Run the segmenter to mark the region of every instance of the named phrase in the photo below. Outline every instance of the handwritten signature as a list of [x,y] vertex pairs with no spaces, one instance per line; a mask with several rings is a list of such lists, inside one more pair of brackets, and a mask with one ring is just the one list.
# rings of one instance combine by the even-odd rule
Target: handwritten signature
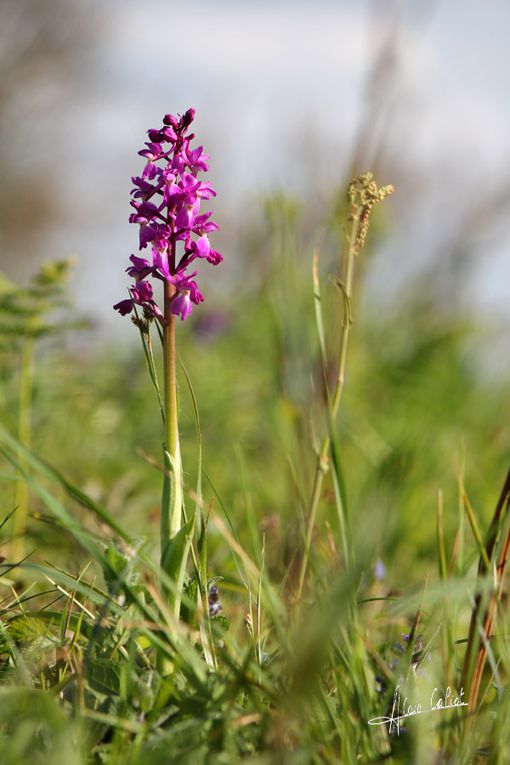
[[409,703],[407,696],[402,700],[400,686],[396,685],[393,697],[393,702],[390,716],[381,716],[373,718],[367,722],[370,725],[378,726],[383,725],[389,725],[388,732],[400,734],[400,724],[402,720],[421,714],[434,711],[443,711],[447,709],[462,707],[467,707],[468,703],[463,701],[464,690],[462,687],[457,696],[450,687],[447,687],[444,694],[440,694],[438,688],[433,689],[430,699],[430,705],[423,707],[420,703],[415,704]]

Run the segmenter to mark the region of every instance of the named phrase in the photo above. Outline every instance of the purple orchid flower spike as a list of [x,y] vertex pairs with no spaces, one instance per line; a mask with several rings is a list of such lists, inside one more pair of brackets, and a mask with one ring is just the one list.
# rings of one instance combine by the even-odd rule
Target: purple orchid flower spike
[[[132,178],[133,186],[130,197],[131,213],[128,220],[138,226],[139,249],[148,251],[139,255],[131,254],[126,272],[132,280],[128,297],[113,306],[122,315],[129,315],[140,332],[152,380],[157,392],[163,423],[163,481],[160,518],[161,566],[168,576],[169,546],[182,528],[184,485],[179,439],[176,361],[176,329],[177,317],[184,321],[204,298],[195,280],[199,272],[190,267],[196,261],[218,265],[223,257],[212,248],[209,237],[219,228],[211,218],[212,213],[201,210],[201,205],[217,195],[212,185],[199,179],[199,174],[208,170],[208,158],[201,146],[191,147],[195,135],[188,131],[195,117],[195,109],[188,109],[183,116],[165,115],[161,127],[148,130],[148,140],[138,154],[146,161],[140,174]],[[154,321],[158,322],[157,328],[162,345],[163,388],[161,396],[154,364],[149,324]],[[187,556],[186,552],[175,575],[175,589],[164,592],[176,620],[180,615],[181,591]],[[210,610],[214,616],[221,610],[215,589],[210,593]],[[164,299],[160,310],[156,301],[155,286]]]
[[216,266],[224,259],[211,245],[208,236],[219,228],[211,218],[212,212],[201,212],[201,204],[217,195],[211,183],[199,181],[198,174],[208,170],[208,158],[202,146],[190,147],[195,134],[187,132],[195,117],[195,109],[188,109],[183,116],[164,115],[162,127],[148,130],[148,141],[138,154],[146,160],[141,175],[132,177],[131,205],[133,209],[128,221],[139,225],[139,250],[150,248],[152,260],[131,254],[131,264],[126,270],[135,283],[130,289],[130,299],[120,301],[113,307],[122,315],[132,314],[136,306],[142,307],[145,320],[158,319],[163,325],[165,312],[157,307],[150,279],[170,286],[170,302],[167,313],[184,319],[191,314],[192,308],[204,299],[194,279],[198,272],[189,273],[187,269],[196,258]]

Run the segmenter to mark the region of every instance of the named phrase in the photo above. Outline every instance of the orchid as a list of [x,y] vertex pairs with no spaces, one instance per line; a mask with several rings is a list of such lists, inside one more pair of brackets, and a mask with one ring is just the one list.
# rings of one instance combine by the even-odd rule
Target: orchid
[[[157,394],[163,421],[163,479],[160,520],[161,569],[174,577],[175,587],[165,590],[167,601],[178,619],[185,566],[190,544],[189,525],[183,526],[183,474],[179,438],[176,360],[176,319],[184,321],[204,298],[196,282],[198,260],[218,265],[224,257],[212,247],[209,236],[219,229],[210,212],[201,210],[202,203],[217,196],[213,186],[199,179],[198,174],[208,170],[208,158],[202,146],[190,147],[195,134],[188,131],[195,115],[195,109],[188,109],[183,116],[165,115],[162,127],[148,130],[148,140],[139,154],[146,162],[140,175],[132,178],[130,222],[139,226],[138,247],[142,254],[131,254],[126,272],[133,281],[128,290],[129,296],[113,306],[122,315],[130,315],[139,330],[150,375]],[[151,337],[151,322],[155,322],[162,345],[163,393],[161,397]],[[157,305],[154,288],[160,286],[164,303]],[[221,606],[215,601],[213,610],[216,614]]]
[[[131,265],[125,270],[136,282],[129,289],[130,297],[113,306],[122,315],[131,314],[139,305],[146,320],[157,319],[163,326],[168,316],[179,316],[183,320],[192,313],[192,308],[204,299],[194,279],[198,272],[189,273],[188,268],[196,259],[205,260],[214,266],[223,261],[222,255],[210,246],[209,234],[219,229],[211,218],[212,212],[200,212],[202,202],[217,196],[213,186],[198,179],[198,173],[208,171],[208,157],[201,146],[190,148],[195,134],[187,132],[195,116],[195,109],[188,109],[183,116],[165,115],[161,128],[149,130],[145,147],[139,153],[146,161],[141,176],[132,177],[131,206],[133,210],[128,221],[139,225],[139,250],[150,249],[150,260],[134,255],[130,257]],[[152,285],[147,279],[158,280],[166,285],[165,291],[169,304],[162,312],[154,299]]]

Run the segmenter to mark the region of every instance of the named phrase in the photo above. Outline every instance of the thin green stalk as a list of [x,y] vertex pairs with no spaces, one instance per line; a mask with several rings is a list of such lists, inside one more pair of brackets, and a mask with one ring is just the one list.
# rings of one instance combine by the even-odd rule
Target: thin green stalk
[[208,608],[207,554],[207,517],[203,507],[202,486],[202,440],[198,404],[189,375],[181,359],[179,357],[180,364],[186,379],[192,403],[194,413],[196,430],[198,458],[195,509],[195,521],[198,525],[197,544],[196,553],[193,544],[190,548],[198,582],[197,605],[201,605],[203,615],[200,621],[200,630],[205,661],[212,669],[217,669],[217,664],[211,620]]
[[[370,214],[374,205],[393,192],[393,187],[388,186],[378,189],[371,173],[365,173],[352,181],[349,185],[347,195],[351,210],[345,255],[345,276],[343,282],[335,280],[344,297],[344,307],[338,359],[338,371],[333,393],[331,398],[326,377],[324,381],[328,406],[329,430],[334,426],[344,388],[348,345],[352,322],[352,313],[351,309],[354,277],[354,266],[356,256],[363,248],[368,230]],[[328,431],[318,455],[310,500],[303,555],[299,575],[297,595],[299,601],[303,590],[310,554],[310,550],[317,511],[322,491],[323,480],[328,468],[328,454],[330,450],[330,436]],[[326,370],[326,359],[323,359],[323,366]],[[321,348],[325,345],[322,339]]]
[[[163,424],[165,421],[165,414],[159,386],[158,377],[154,358],[149,326],[140,318],[136,305],[134,305],[134,312],[136,317],[146,363],[147,369],[156,394],[162,418]],[[159,324],[157,326],[159,331]]]
[[[355,244],[358,234],[360,215],[360,209],[352,217],[351,225],[348,237],[346,270],[343,291],[345,301],[339,352],[338,372],[331,404],[331,418],[333,422],[336,418],[344,387],[348,344],[352,322],[352,318],[350,309],[354,274],[354,261],[356,254]],[[328,455],[330,444],[329,433],[324,439],[317,460],[309,508],[304,551],[299,576],[297,598],[301,597],[305,580],[317,510],[321,495],[324,476],[328,469]]]
[[[478,568],[477,580],[480,582],[491,574],[494,578],[494,591],[489,594],[488,601],[478,591],[475,595],[471,616],[468,639],[461,676],[461,687],[465,688],[470,708],[475,710],[486,660],[490,652],[489,642],[492,635],[498,604],[502,601],[505,572],[507,567],[510,548],[510,527],[508,520],[510,513],[510,469],[509,469],[488,531],[486,543],[482,547]],[[466,502],[466,509],[470,508],[469,501]],[[498,553],[498,543],[500,548]]]
[[[452,616],[445,594],[442,600],[444,619],[441,629],[441,648],[445,676],[448,686],[451,682],[453,651]],[[437,539],[439,578],[445,586],[448,581],[448,569],[444,533],[443,515],[444,507],[443,492],[439,489],[437,501]]]
[[[31,415],[33,376],[33,340],[30,336],[22,342],[19,387],[18,438],[21,445],[30,449],[31,435]],[[26,530],[28,512],[29,492],[28,483],[24,480],[17,480],[15,486],[15,504],[16,510],[13,521],[13,533],[12,554],[13,560],[20,560],[24,553],[24,538]],[[18,460],[23,473],[27,472],[28,466],[23,452],[19,451]]]
[[178,428],[176,371],[175,324],[176,317],[172,314],[170,309],[171,299],[175,290],[169,282],[165,280],[164,293],[164,314],[165,322],[163,330],[164,407],[165,435],[163,447],[165,472],[164,477],[161,516],[161,551],[162,559],[169,540],[174,537],[181,528],[182,520],[182,472]]

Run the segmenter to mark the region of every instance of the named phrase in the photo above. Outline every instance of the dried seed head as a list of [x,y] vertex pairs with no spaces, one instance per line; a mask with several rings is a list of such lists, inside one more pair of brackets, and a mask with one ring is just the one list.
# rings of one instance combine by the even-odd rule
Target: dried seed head
[[350,220],[358,222],[357,230],[353,246],[356,254],[364,247],[369,225],[371,212],[375,204],[381,202],[394,191],[394,186],[388,185],[378,188],[378,187],[371,172],[367,172],[353,179],[348,186],[347,191],[347,198],[352,209]]

